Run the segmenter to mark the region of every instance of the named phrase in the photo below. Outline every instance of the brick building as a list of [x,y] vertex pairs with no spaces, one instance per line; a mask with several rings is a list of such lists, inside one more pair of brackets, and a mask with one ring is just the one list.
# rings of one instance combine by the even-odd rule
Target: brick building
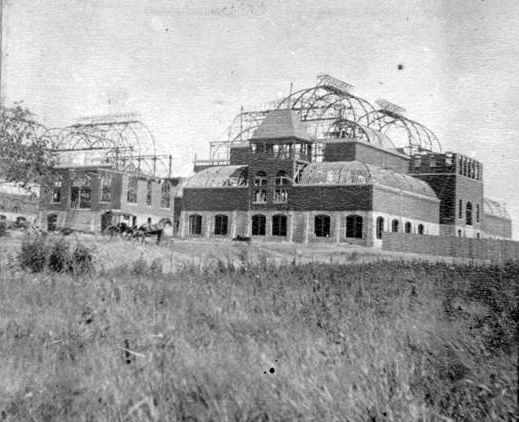
[[163,218],[173,219],[174,198],[179,179],[153,177],[133,171],[123,171],[108,167],[92,166],[94,167],[83,167],[63,168],[59,170],[60,178],[53,185],[42,189],[39,216],[40,226],[47,230],[53,230],[57,228],[66,227],[85,232],[99,232],[109,225],[123,221],[132,226],[146,223],[149,217],[154,223]]
[[[176,216],[179,225],[178,234],[183,237],[232,238],[239,236],[300,242],[348,242],[362,245],[379,246],[384,232],[395,232],[479,238],[489,237],[503,239],[511,237],[511,219],[501,205],[483,197],[483,169],[481,163],[457,153],[441,153],[423,149],[412,153],[383,144],[387,141],[382,134],[376,135],[385,142],[374,143],[371,138],[330,130],[323,139],[318,140],[310,134],[300,111],[287,108],[268,112],[247,141],[230,144],[228,161],[219,162],[217,166],[195,165],[196,173],[184,183],[178,192]],[[361,126],[364,134],[375,132]]]

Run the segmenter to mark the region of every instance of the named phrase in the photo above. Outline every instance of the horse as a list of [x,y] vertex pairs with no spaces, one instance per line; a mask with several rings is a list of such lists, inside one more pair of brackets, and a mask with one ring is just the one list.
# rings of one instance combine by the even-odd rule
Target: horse
[[126,235],[127,238],[131,238],[134,232],[134,229],[124,222],[120,222],[114,225],[110,225],[103,230],[103,234],[109,234],[110,236],[110,240],[111,240],[118,237],[119,235],[122,239]]
[[150,223],[141,225],[133,234],[132,236],[134,239],[141,240],[144,244],[146,237],[157,236],[156,244],[158,245],[161,243],[163,236],[165,227],[168,225],[172,226],[172,221],[168,218],[161,218],[157,223],[153,224]]

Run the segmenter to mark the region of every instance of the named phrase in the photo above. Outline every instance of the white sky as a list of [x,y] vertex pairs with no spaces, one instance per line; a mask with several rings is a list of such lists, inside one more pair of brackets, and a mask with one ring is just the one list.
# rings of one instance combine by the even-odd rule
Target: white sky
[[137,111],[153,132],[162,151],[174,154],[177,175],[189,174],[195,153],[200,159],[208,155],[210,141],[219,137],[243,105],[246,110],[288,94],[291,81],[297,90],[314,85],[316,73],[327,73],[355,85],[355,94],[370,101],[385,98],[407,109],[407,116],[423,123],[437,134],[444,149],[464,153],[484,163],[485,195],[506,201],[514,222],[515,239],[519,239],[519,150],[517,140],[519,129],[519,31],[519,0],[378,1],[202,0],[4,0],[6,4],[4,20],[4,52],[2,94],[7,104],[21,100],[48,126],[66,126],[78,117],[111,112]]

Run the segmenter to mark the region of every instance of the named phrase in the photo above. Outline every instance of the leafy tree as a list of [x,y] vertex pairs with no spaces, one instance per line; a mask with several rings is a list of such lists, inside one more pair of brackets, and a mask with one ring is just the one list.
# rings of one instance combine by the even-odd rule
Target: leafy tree
[[45,127],[35,121],[33,114],[18,104],[10,108],[3,108],[0,113],[0,180],[17,183],[30,191],[32,185],[37,184],[41,185],[50,183],[56,176],[53,167],[56,162],[56,158],[53,152],[54,147],[51,137],[47,135]]

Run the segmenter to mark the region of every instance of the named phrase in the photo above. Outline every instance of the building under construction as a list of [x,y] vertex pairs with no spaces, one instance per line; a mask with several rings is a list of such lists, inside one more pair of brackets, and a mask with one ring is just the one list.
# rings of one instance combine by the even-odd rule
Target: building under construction
[[172,177],[172,155],[156,153],[155,141],[150,130],[133,113],[85,118],[73,125],[62,129],[50,129],[46,135],[51,136],[57,147],[55,152],[58,158],[56,169],[59,177],[55,179],[53,186],[45,186],[41,191],[39,216],[40,226],[50,231],[64,227],[87,232],[98,232],[110,225],[123,222],[131,226],[145,224],[150,218],[153,223],[162,218],[172,219],[173,213],[175,192],[180,179]]
[[299,242],[323,241],[334,242],[348,242],[363,245],[380,245],[384,231],[459,237],[509,239],[511,235],[511,220],[503,205],[484,197],[482,163],[456,152],[442,152],[440,142],[433,132],[422,124],[407,117],[404,109],[384,100],[378,100],[375,105],[353,94],[353,86],[327,75],[319,75],[316,86],[295,92],[264,110],[242,111],[232,122],[226,140],[210,143],[210,159],[195,161],[195,174],[184,183],[178,193],[175,217],[178,222],[178,234],[183,237],[233,238],[238,236]]

